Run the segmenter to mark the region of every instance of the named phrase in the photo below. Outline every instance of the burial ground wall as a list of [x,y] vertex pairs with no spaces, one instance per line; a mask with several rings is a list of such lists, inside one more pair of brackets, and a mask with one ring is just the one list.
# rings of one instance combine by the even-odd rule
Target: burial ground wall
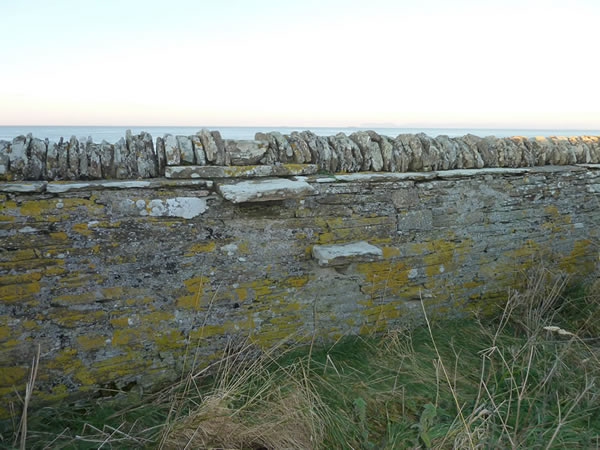
[[[0,418],[10,415],[9,403],[22,394],[37,345],[42,349],[34,398],[49,401],[95,394],[101,388],[121,389],[148,388],[180,376],[192,353],[198,351],[200,367],[222,354],[228,342],[247,338],[258,348],[266,349],[285,338],[301,342],[315,337],[335,339],[344,334],[383,331],[419,316],[422,300],[432,314],[451,316],[490,311],[540,258],[562,271],[582,280],[599,274],[600,210],[600,166],[591,159],[597,140],[588,139],[585,150],[566,151],[554,145],[549,154],[562,165],[537,165],[541,154],[532,151],[531,166],[456,168],[460,150],[452,158],[439,155],[425,162],[422,142],[420,156],[406,151],[406,166],[380,166],[372,154],[386,145],[372,138],[369,152],[348,144],[347,161],[370,160],[364,172],[350,173],[348,161],[342,174],[322,157],[308,150],[304,159],[289,160],[266,160],[272,138],[224,145],[220,161],[202,146],[205,164],[181,165],[184,145],[178,147],[178,164],[161,166],[168,178],[90,180],[78,164],[76,181],[18,181],[30,174],[33,137],[24,153],[29,158],[17,172],[17,163],[7,162],[0,194]],[[111,163],[99,171],[99,177],[115,175],[114,148]],[[507,151],[496,150],[495,162],[507,161]],[[39,178],[48,178],[48,153]],[[63,175],[67,178],[68,157],[62,156]],[[583,149],[583,137],[573,141]]]

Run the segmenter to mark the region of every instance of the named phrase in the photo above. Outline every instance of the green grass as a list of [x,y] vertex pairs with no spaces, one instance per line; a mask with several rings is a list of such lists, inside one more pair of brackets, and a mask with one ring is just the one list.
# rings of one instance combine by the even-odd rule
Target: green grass
[[[29,411],[27,448],[75,448],[184,448],[188,443],[190,448],[343,448],[366,449],[429,448],[597,448],[600,444],[600,388],[597,382],[600,371],[600,291],[597,285],[568,287],[561,277],[541,269],[520,292],[513,292],[494,317],[443,321],[428,317],[425,324],[416,328],[392,330],[382,335],[344,337],[335,343],[316,340],[308,346],[274,349],[255,358],[247,358],[251,346],[232,350],[210,375],[191,374],[181,382],[150,396],[123,395],[118,399],[101,399],[79,407],[58,406]],[[11,447],[16,426],[2,431],[4,447]]]

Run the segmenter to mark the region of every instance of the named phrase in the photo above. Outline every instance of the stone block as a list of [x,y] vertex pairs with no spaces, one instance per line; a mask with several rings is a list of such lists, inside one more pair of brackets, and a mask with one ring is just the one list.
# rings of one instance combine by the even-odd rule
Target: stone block
[[317,261],[320,266],[338,266],[358,262],[367,262],[379,260],[383,258],[383,253],[381,249],[364,241],[357,242],[326,245],[314,245],[312,249],[312,255]]
[[260,202],[304,197],[308,195],[314,195],[316,192],[312,186],[304,181],[297,181],[280,178],[271,179],[244,181],[234,184],[224,184],[218,185],[218,192],[225,198],[233,203],[256,202]]

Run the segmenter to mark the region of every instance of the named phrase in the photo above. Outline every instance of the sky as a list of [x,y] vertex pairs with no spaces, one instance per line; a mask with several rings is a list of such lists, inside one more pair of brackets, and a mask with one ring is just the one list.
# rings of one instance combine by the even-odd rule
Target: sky
[[246,126],[365,126],[600,129],[600,59],[598,55],[599,0],[413,0],[305,0],[297,1],[275,0],[161,0],[0,0],[0,125],[161,125]]

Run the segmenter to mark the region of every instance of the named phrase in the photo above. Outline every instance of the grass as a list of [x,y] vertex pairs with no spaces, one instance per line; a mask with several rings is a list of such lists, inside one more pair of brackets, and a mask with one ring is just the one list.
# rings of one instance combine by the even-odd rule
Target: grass
[[[600,285],[570,287],[562,276],[540,269],[520,291],[510,292],[506,302],[492,318],[439,321],[425,315],[426,322],[417,328],[392,330],[383,335],[347,336],[335,342],[324,343],[316,339],[308,346],[279,348],[259,354],[249,345],[231,345],[226,356],[209,371],[193,371],[165,390],[140,398],[128,393],[116,399],[102,399],[77,407],[60,406],[30,410],[27,420],[27,448],[226,448],[230,449],[335,448],[372,449],[418,448],[600,448],[600,320]],[[2,431],[4,447],[19,444],[18,423]]]

